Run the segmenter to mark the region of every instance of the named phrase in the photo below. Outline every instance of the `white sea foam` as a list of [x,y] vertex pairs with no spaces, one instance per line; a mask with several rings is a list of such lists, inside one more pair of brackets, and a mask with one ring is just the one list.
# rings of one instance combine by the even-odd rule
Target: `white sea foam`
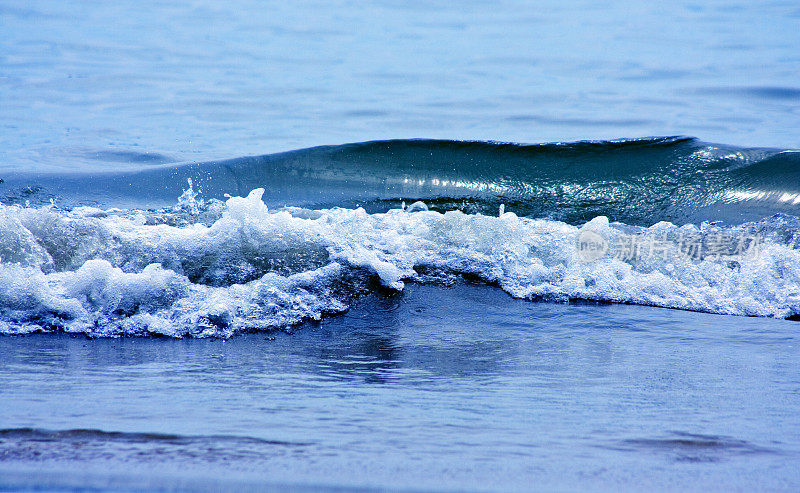
[[[673,251],[662,256],[624,261],[608,256],[591,263],[581,262],[574,245],[581,230],[590,229],[612,240],[628,228],[599,217],[580,227],[550,220],[522,218],[502,210],[499,217],[430,211],[421,204],[372,215],[361,209],[306,210],[293,207],[271,212],[261,200],[264,191],[258,188],[245,197],[234,197],[210,207],[185,194],[178,207],[169,211],[104,211],[82,207],[68,212],[55,207],[37,208],[0,205],[0,331],[10,334],[54,330],[106,336],[161,334],[172,336],[228,336],[241,331],[286,328],[303,321],[346,310],[351,299],[380,285],[400,291],[408,281],[426,281],[432,272],[440,276],[467,274],[498,285],[514,297],[556,300],[580,299],[641,304],[737,315],[784,317],[800,313],[800,253],[791,242],[765,238],[756,258],[692,260]],[[701,231],[694,227],[660,223],[636,233],[643,237]]]

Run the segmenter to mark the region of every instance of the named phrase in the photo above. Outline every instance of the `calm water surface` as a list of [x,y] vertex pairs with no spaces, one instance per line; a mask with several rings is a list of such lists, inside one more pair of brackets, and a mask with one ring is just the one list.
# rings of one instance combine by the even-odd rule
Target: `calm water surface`
[[398,2],[389,0],[360,5],[344,2],[191,2],[179,5],[159,1],[81,2],[68,1],[0,2],[0,164],[3,168],[144,165],[171,160],[205,160],[268,153],[324,144],[414,137],[532,142],[640,137],[650,135],[692,135],[707,141],[749,146],[800,147],[800,29],[800,8],[795,1],[686,1],[650,3],[569,1],[519,2]]
[[[142,485],[145,470],[153,487],[202,484],[234,489],[255,483],[367,487],[499,490],[558,489],[789,489],[797,484],[800,453],[800,422],[793,411],[800,404],[796,330],[794,322],[710,315],[634,306],[548,304],[513,300],[497,289],[476,285],[448,287],[411,286],[401,295],[368,297],[343,316],[300,328],[293,334],[253,334],[222,340],[127,339],[115,340],[45,335],[0,339],[0,413],[5,430],[0,431],[0,470],[9,474],[0,486],[42,484]],[[19,474],[19,467],[45,475]],[[53,470],[66,473],[53,479]]]

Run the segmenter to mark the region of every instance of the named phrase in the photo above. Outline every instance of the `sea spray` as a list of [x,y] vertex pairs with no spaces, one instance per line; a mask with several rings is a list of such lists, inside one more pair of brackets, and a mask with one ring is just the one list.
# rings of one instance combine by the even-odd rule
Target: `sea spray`
[[[264,189],[255,189],[245,197],[232,197],[217,207],[213,220],[190,222],[181,208],[155,211],[76,208],[0,206],[0,253],[0,330],[10,334],[37,331],[81,332],[95,336],[148,335],[226,337],[242,331],[285,329],[303,321],[342,312],[354,298],[377,289],[403,290],[405,283],[465,275],[496,285],[515,297],[551,301],[589,300],[640,304],[717,313],[784,318],[800,314],[800,251],[797,247],[798,225],[791,217],[777,216],[752,224],[723,228],[712,224],[678,226],[664,221],[646,228],[613,223],[601,216],[578,226],[552,220],[521,217],[508,211],[499,216],[426,210],[423,203],[371,214],[362,209],[337,208],[314,210],[299,208],[268,209],[263,200]],[[702,242],[721,232],[731,237],[758,233],[758,255],[696,257],[686,254],[677,239],[699,234]],[[581,233],[588,231],[607,239],[609,245],[622,244],[629,237],[670,242],[658,255],[626,257],[609,250],[587,262],[577,247]],[[183,213],[182,221],[163,220]]]

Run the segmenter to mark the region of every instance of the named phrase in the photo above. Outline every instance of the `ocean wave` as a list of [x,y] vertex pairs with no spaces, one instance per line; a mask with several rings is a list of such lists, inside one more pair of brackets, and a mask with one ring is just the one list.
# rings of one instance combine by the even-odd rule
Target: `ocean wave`
[[[707,223],[681,226],[662,221],[648,227],[613,223],[603,215],[578,225],[550,219],[524,217],[501,208],[492,215],[454,210],[439,213],[420,203],[371,214],[363,208],[312,209],[295,207],[270,209],[263,199],[263,188],[225,201],[200,199],[190,186],[174,207],[159,210],[40,207],[0,204],[0,332],[7,334],[59,331],[100,336],[162,335],[177,337],[228,337],[239,332],[287,329],[302,322],[345,311],[356,297],[377,290],[401,291],[407,281],[447,283],[464,276],[497,285],[514,297],[555,301],[588,300],[649,305],[724,314],[790,318],[800,315],[800,219],[783,215],[730,227]],[[694,238],[707,248],[712,238],[750,238],[746,251],[732,246],[723,254],[702,256],[687,251],[681,239]],[[660,245],[658,253],[623,255],[613,249],[635,240],[641,244]],[[603,250],[587,259],[580,245],[587,234],[603,243]]]
[[424,201],[435,211],[457,209],[470,213],[492,214],[503,203],[518,214],[580,224],[600,215],[625,223],[646,226],[665,220],[679,224],[721,220],[734,225],[780,213],[800,215],[800,152],[776,149],[748,148],[711,144],[687,137],[658,137],[611,141],[534,144],[432,140],[392,140],[317,147],[276,154],[210,162],[137,165],[136,171],[112,171],[108,167],[86,168],[80,173],[7,172],[0,175],[0,203],[42,205],[54,201],[62,207],[87,206],[150,209],[170,207],[190,178],[205,197],[224,200],[226,194],[242,196],[259,187],[270,191],[264,199],[270,208],[290,205],[316,209],[338,206],[354,208],[359,206],[372,213],[398,207],[401,201]]

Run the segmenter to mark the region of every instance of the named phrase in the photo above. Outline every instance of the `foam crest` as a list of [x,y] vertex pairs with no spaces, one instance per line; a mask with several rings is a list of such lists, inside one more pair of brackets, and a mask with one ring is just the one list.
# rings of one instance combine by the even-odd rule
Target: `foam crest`
[[[95,336],[148,335],[226,337],[242,331],[287,329],[303,321],[343,312],[354,298],[377,289],[402,290],[406,282],[447,281],[464,275],[497,285],[514,297],[560,301],[579,300],[631,303],[726,314],[786,318],[800,313],[800,256],[797,218],[782,216],[726,229],[711,224],[677,226],[663,221],[645,229],[610,222],[602,215],[578,227],[558,221],[520,217],[501,208],[499,216],[431,211],[421,205],[371,214],[362,209],[268,209],[263,200],[264,189],[256,189],[245,197],[231,197],[223,204],[198,202],[193,191],[183,195],[177,207],[160,211],[38,208],[0,205],[0,331],[14,334],[42,331],[80,332]],[[710,246],[714,238],[736,238],[746,234],[758,239],[757,251],[703,257],[686,253],[686,237]],[[633,239],[644,245],[659,245],[658,254],[621,255],[613,250]],[[590,233],[605,248],[589,260],[580,254],[581,238]]]

